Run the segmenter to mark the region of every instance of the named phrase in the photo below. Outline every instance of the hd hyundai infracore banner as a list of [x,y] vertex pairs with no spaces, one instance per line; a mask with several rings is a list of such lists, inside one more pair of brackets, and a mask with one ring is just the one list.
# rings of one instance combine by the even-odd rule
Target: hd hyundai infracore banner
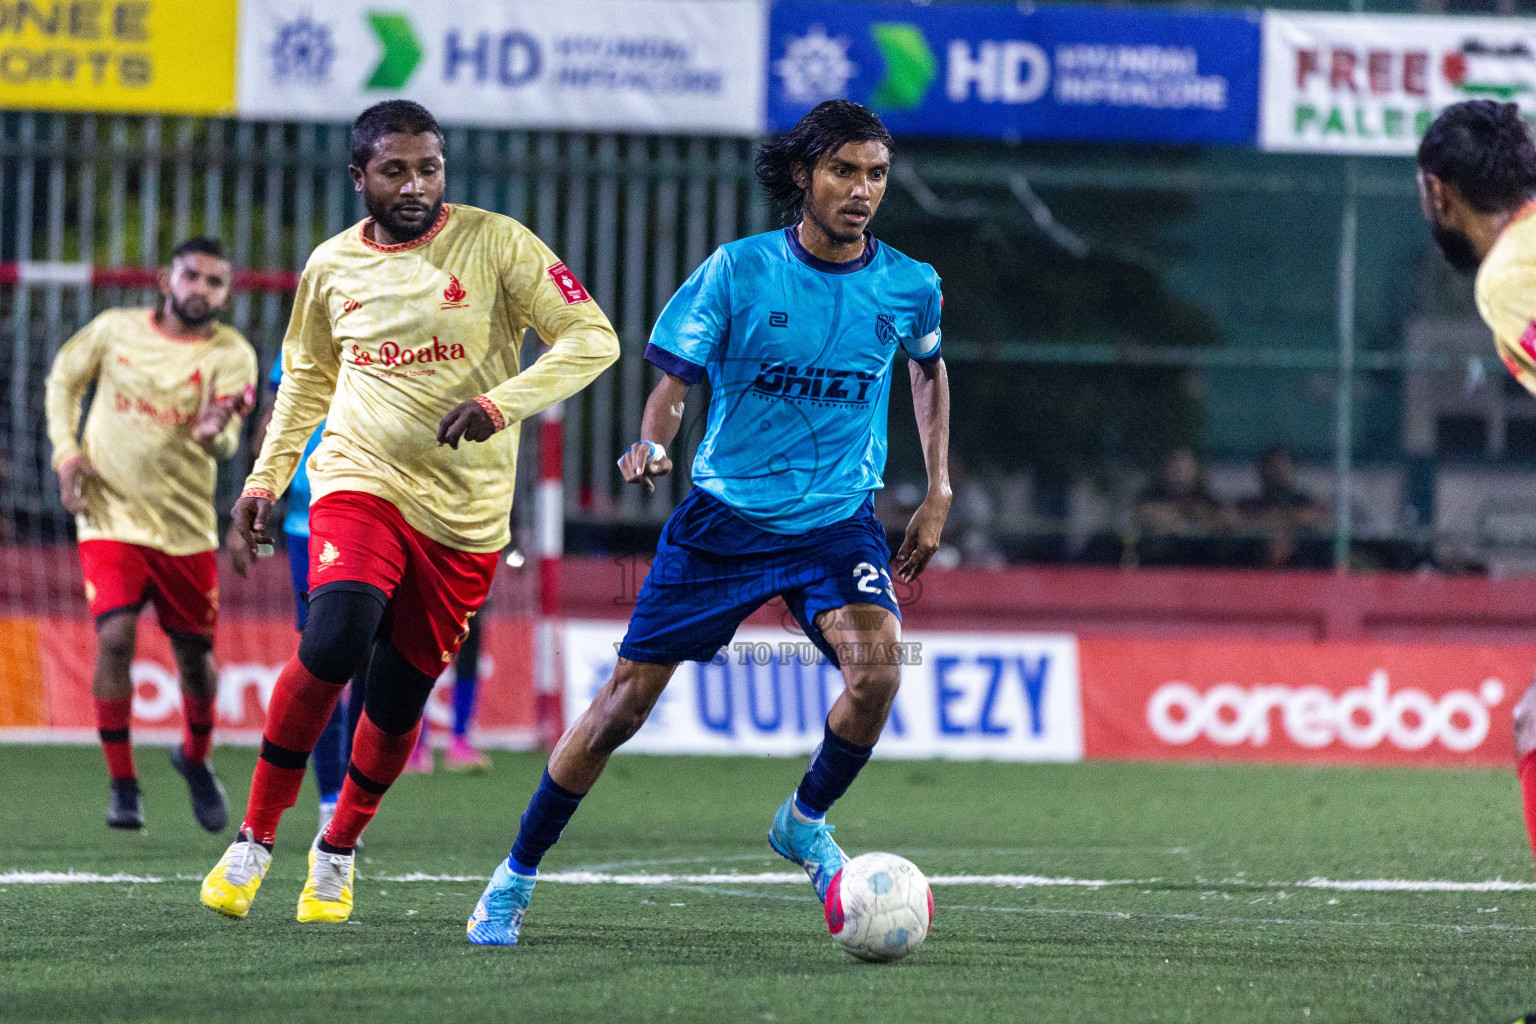
[[418,100],[448,123],[517,127],[754,134],[761,128],[765,13],[761,3],[714,3],[692,0],[567,0],[556,4],[496,0],[471,4],[392,5],[371,0],[246,0],[240,14],[239,108],[245,117],[347,120],[376,101],[399,97]]
[[785,0],[770,6],[768,124],[770,131],[790,127],[815,104],[830,98],[848,97],[875,108],[895,133],[1016,139],[1079,139],[1251,145],[1255,137],[1261,26],[1257,12],[1209,13],[1165,9],[963,3],[920,4]]

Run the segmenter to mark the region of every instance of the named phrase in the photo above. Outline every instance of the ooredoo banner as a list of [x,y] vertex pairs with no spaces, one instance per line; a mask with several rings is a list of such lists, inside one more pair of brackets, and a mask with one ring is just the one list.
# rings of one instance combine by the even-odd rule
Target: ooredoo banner
[[[902,637],[903,683],[875,756],[1036,761],[1074,761],[1083,757],[1075,638],[1054,634],[913,633]],[[802,636],[782,629],[744,628],[710,664],[683,663],[645,725],[624,749],[634,752],[665,753],[793,755],[809,753],[821,741],[826,714],[843,689],[842,675]],[[577,620],[566,625],[566,720],[573,723],[612,674],[625,623]]]
[[1264,16],[1260,146],[1266,150],[1355,154],[1412,155],[1429,124],[1442,107],[1467,99],[1494,99],[1519,103],[1528,115],[1536,114],[1536,19],[1296,13],[1268,10]]
[[559,4],[506,1],[453,5],[381,5],[369,0],[335,0],[321,5],[303,0],[245,0],[240,13],[238,106],[242,117],[348,119],[379,100],[402,97],[422,102],[445,122],[488,126],[752,134],[761,130],[766,18],[765,5],[755,2],[717,3],[683,0],[573,0]]
[[1295,761],[1507,766],[1513,762],[1511,710],[1536,662],[1536,647],[1233,641],[1084,639],[1080,643],[1086,756],[1093,758],[1242,760],[1266,762]]

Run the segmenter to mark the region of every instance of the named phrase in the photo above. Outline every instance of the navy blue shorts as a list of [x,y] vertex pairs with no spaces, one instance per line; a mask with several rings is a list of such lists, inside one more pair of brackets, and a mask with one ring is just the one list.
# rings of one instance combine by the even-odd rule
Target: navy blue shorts
[[647,663],[708,662],[730,642],[742,620],[775,596],[782,597],[806,636],[836,665],[836,654],[813,622],[820,612],[853,604],[875,604],[901,617],[888,567],[890,555],[882,525],[874,516],[872,497],[849,519],[799,535],[776,534],[753,526],[707,492],[695,487],[676,508],[662,531],[655,559],[641,589],[619,655],[624,659]]

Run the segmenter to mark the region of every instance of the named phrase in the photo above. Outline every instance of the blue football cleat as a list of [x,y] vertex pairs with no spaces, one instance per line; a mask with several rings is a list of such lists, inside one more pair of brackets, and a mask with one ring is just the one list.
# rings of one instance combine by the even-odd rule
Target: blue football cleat
[[809,876],[818,898],[824,901],[833,879],[848,861],[848,857],[831,837],[835,828],[823,820],[809,821],[798,812],[793,793],[777,811],[768,838],[771,846],[779,855],[801,866]]
[[512,872],[505,859],[500,862],[468,921],[466,932],[470,943],[480,945],[512,946],[518,943],[521,923],[526,912],[536,880],[536,876],[526,876]]

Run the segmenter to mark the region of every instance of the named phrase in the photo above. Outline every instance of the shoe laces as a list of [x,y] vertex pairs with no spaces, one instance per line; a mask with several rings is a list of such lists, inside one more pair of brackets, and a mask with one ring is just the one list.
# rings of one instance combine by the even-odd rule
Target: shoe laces
[[519,899],[521,887],[515,883],[505,887],[491,889],[484,894],[483,900],[488,920],[515,923],[522,912],[526,911],[527,905],[526,897]]
[[225,878],[230,884],[241,888],[262,872],[262,854],[266,852],[253,840],[243,840],[232,844],[222,859],[225,869]]
[[324,902],[341,902],[346,886],[350,880],[352,861],[351,856],[327,854],[323,851],[317,851],[313,880],[315,897]]

